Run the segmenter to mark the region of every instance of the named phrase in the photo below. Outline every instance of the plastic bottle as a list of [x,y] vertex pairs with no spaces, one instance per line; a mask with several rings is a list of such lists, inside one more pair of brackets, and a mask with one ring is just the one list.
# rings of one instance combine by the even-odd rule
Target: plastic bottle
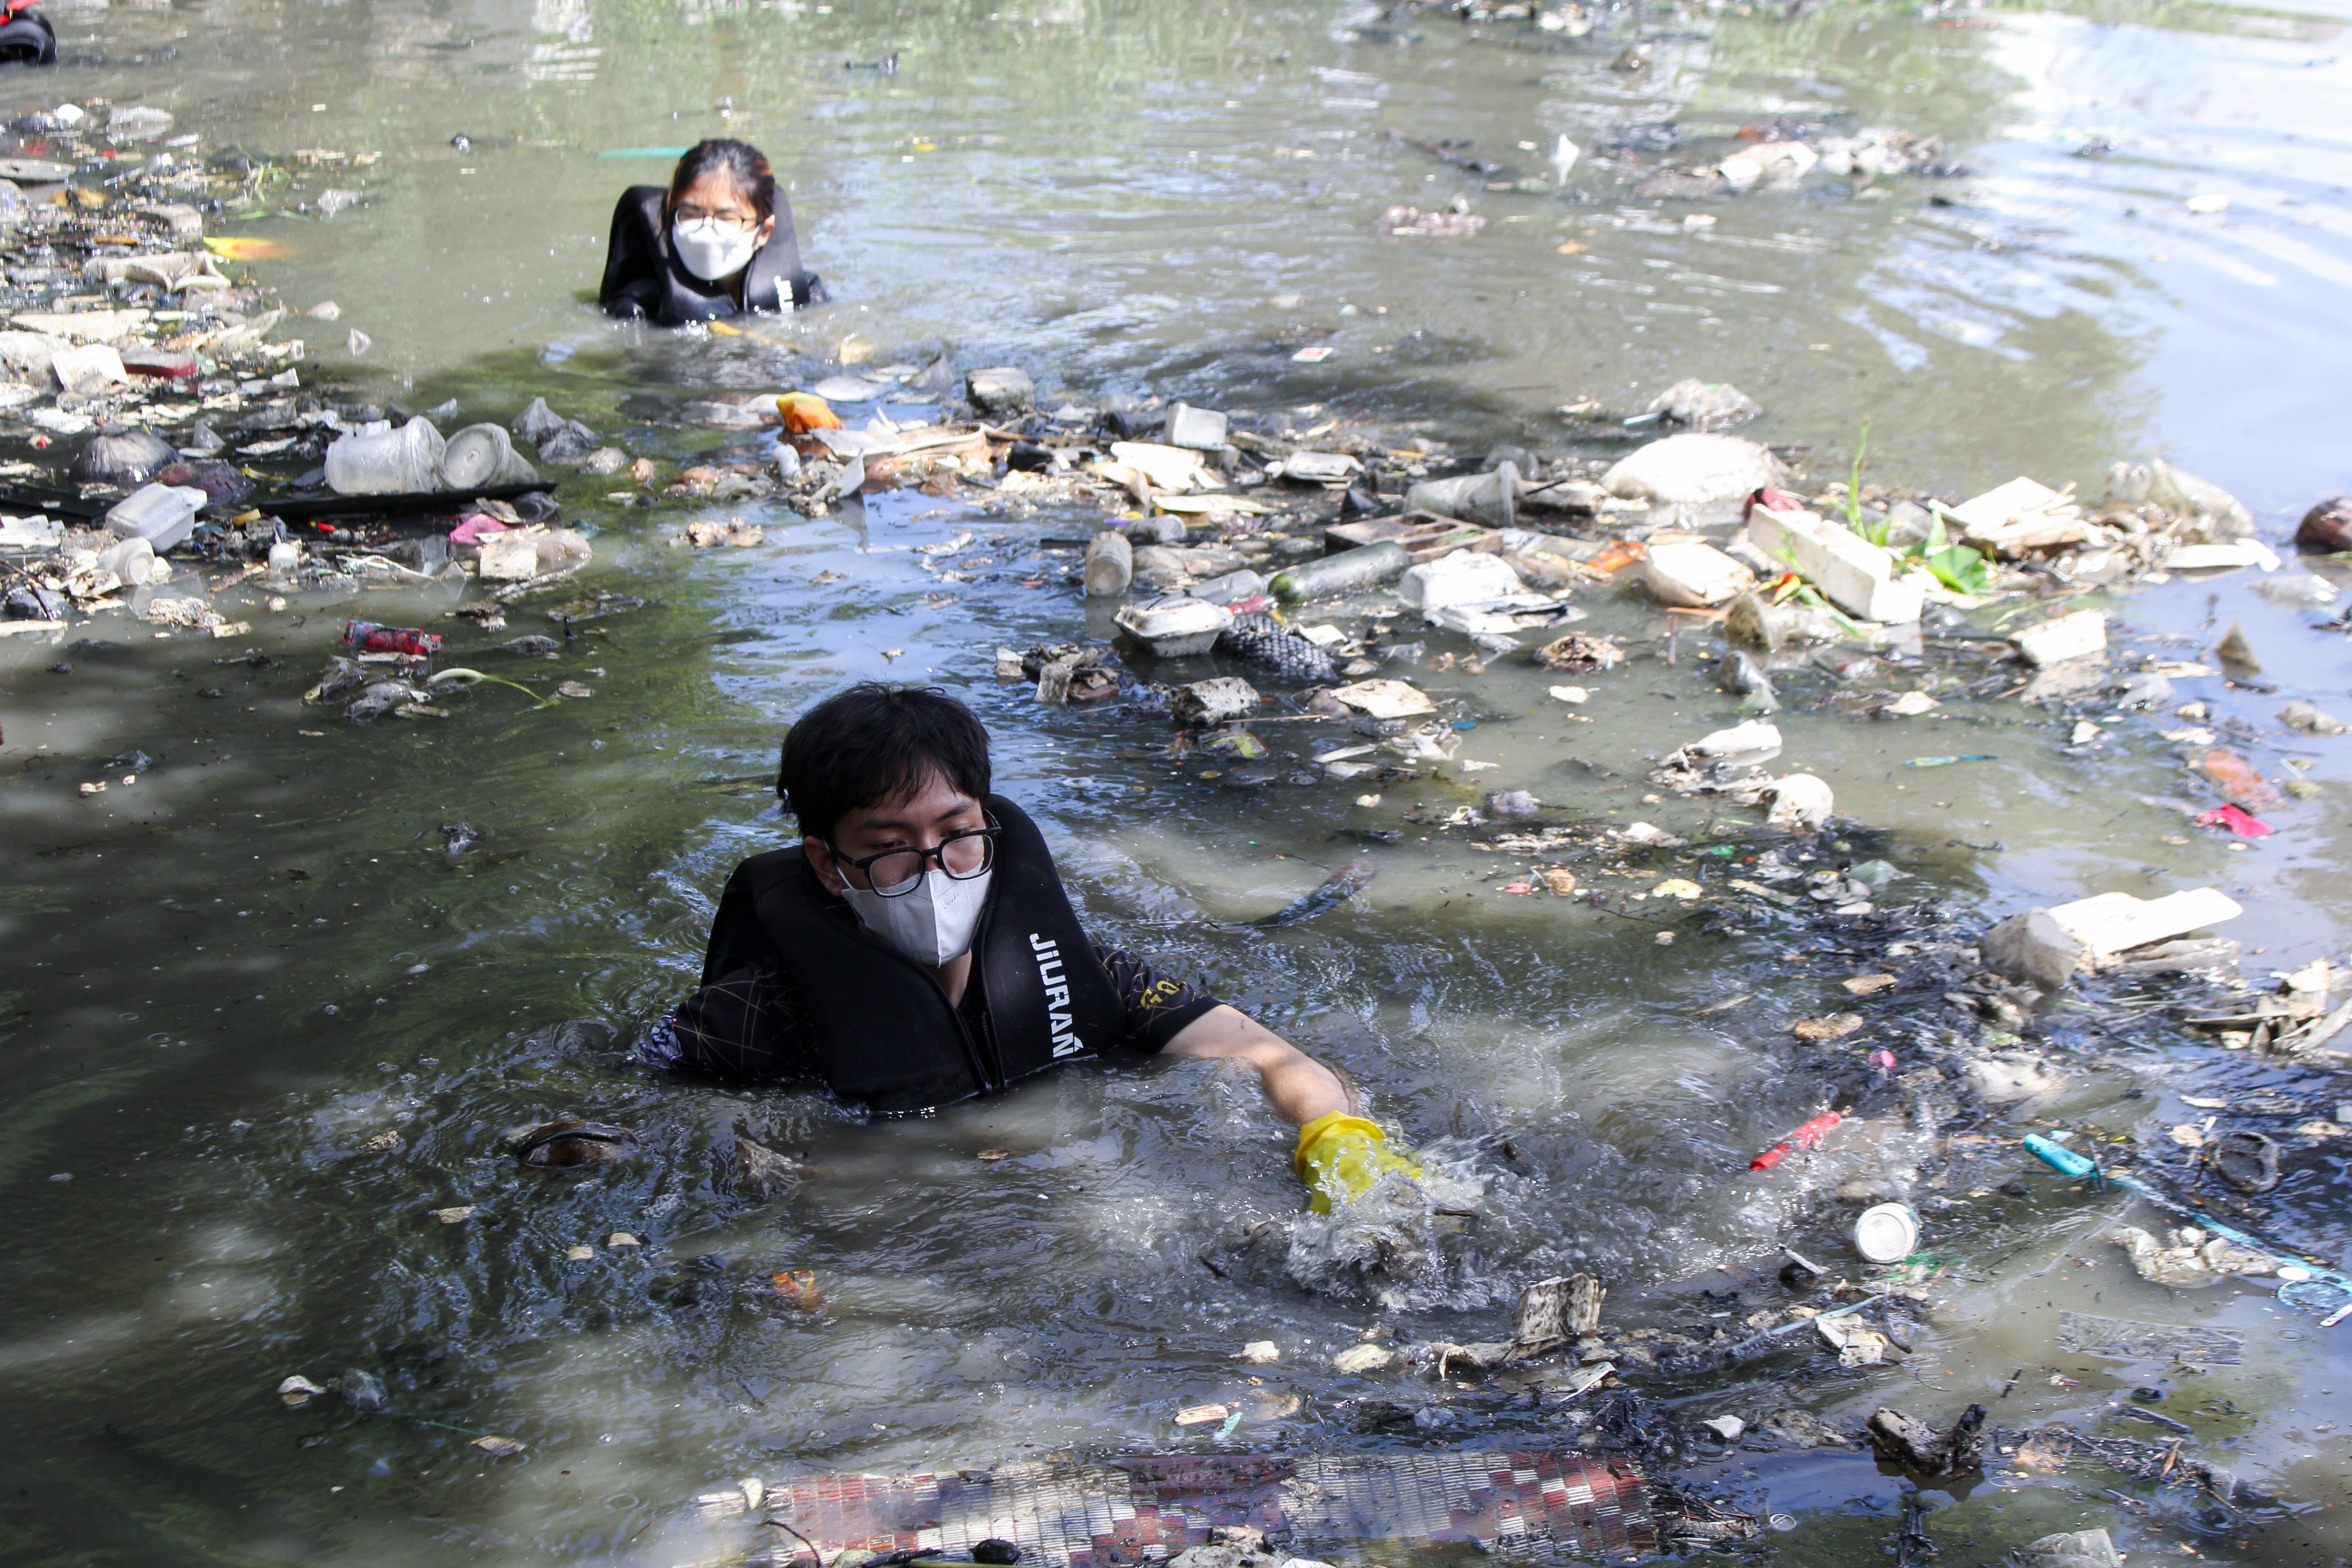
[[1265,578],[1251,569],[1244,568],[1193,584],[1187,591],[1193,596],[1208,602],[1232,607],[1247,601],[1261,599],[1269,585]]
[[359,620],[346,622],[343,640],[346,647],[355,652],[371,653],[393,653],[413,658],[431,658],[438,653],[443,639],[437,635],[409,628],[393,627]]
[[1391,541],[1328,555],[1287,568],[1272,578],[1270,585],[1276,596],[1286,603],[1300,603],[1375,585],[1402,574],[1413,563],[1403,546]]
[[97,565],[100,570],[113,573],[125,586],[136,586],[151,583],[154,578],[155,553],[147,540],[135,534],[120,539],[98,552]]
[[1132,549],[1128,540],[1116,531],[1107,530],[1093,536],[1086,551],[1084,572],[1086,593],[1091,596],[1116,596],[1128,591],[1133,574]]
[[209,495],[202,489],[150,483],[132,492],[109,510],[104,521],[108,529],[121,537],[144,539],[156,552],[163,552],[184,542],[193,531],[197,510],[209,502]]

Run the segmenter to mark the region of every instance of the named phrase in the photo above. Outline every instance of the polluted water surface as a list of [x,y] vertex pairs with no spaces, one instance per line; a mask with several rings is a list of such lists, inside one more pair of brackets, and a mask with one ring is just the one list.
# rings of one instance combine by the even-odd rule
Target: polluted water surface
[[[788,1561],[808,1548],[1401,1562],[1483,1549],[1565,1560],[1713,1545],[1791,1561],[2110,1561],[2108,1552],[2284,1563],[2352,1556],[2343,1520],[2342,18],[2321,7],[48,6],[56,64],[0,73],[7,385],[0,411],[0,806],[9,1008],[11,1556],[26,1561]],[[1432,1178],[1302,1216],[1288,1134],[1253,1088],[1202,1063],[1115,1062],[908,1123],[864,1123],[807,1089],[663,1077],[631,1063],[635,1035],[691,984],[728,868],[789,840],[771,787],[782,726],[857,679],[936,683],[971,701],[1090,930],[1245,1009],[1343,1070]],[[606,322],[593,305],[612,203],[733,134],[759,143],[832,303],[675,333]],[[1191,1510],[1179,1534],[886,1541],[818,1478],[945,1478],[1009,1504]],[[320,486],[461,484],[402,517]]]

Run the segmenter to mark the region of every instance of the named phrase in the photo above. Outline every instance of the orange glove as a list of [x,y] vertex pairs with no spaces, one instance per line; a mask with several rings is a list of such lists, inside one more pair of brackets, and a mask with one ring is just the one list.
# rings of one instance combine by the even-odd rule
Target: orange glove
[[787,433],[796,435],[820,428],[842,428],[842,422],[824,399],[809,393],[794,392],[778,395],[777,405]]
[[1371,1187],[1384,1173],[1394,1171],[1418,1181],[1424,1174],[1409,1155],[1386,1149],[1387,1135],[1376,1123],[1343,1111],[1335,1110],[1302,1126],[1294,1157],[1294,1171],[1310,1190],[1310,1211],[1328,1215],[1337,1205],[1351,1202]]

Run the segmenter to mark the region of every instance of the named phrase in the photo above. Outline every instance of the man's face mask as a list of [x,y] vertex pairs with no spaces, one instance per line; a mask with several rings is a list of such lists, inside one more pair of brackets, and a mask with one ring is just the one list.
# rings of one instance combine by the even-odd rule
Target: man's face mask
[[912,890],[894,896],[845,884],[842,894],[866,929],[900,954],[929,968],[940,966],[970,950],[992,879],[992,868],[969,879],[957,881],[932,869]]
[[731,276],[747,266],[759,248],[759,229],[744,229],[713,216],[672,222],[672,243],[682,265],[698,279],[713,282]]

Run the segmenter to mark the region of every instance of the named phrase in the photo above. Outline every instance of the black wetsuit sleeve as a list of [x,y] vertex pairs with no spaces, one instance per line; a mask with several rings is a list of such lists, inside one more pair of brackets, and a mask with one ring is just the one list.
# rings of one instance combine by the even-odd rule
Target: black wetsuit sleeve
[[683,999],[654,1030],[658,1048],[641,1053],[660,1065],[689,1068],[736,1079],[762,1080],[818,1077],[798,994],[779,966],[759,965],[729,971]]
[[663,261],[647,232],[643,212],[643,187],[633,187],[623,195],[615,207],[610,232],[606,264],[600,290],[600,305],[609,314],[625,319],[654,315],[662,293],[660,277]]
[[1184,982],[1160,974],[1146,963],[1125,952],[1099,943],[1092,943],[1093,952],[1109,975],[1125,1008],[1124,1046],[1149,1053],[1160,1052],[1192,1022],[1223,1004]]

